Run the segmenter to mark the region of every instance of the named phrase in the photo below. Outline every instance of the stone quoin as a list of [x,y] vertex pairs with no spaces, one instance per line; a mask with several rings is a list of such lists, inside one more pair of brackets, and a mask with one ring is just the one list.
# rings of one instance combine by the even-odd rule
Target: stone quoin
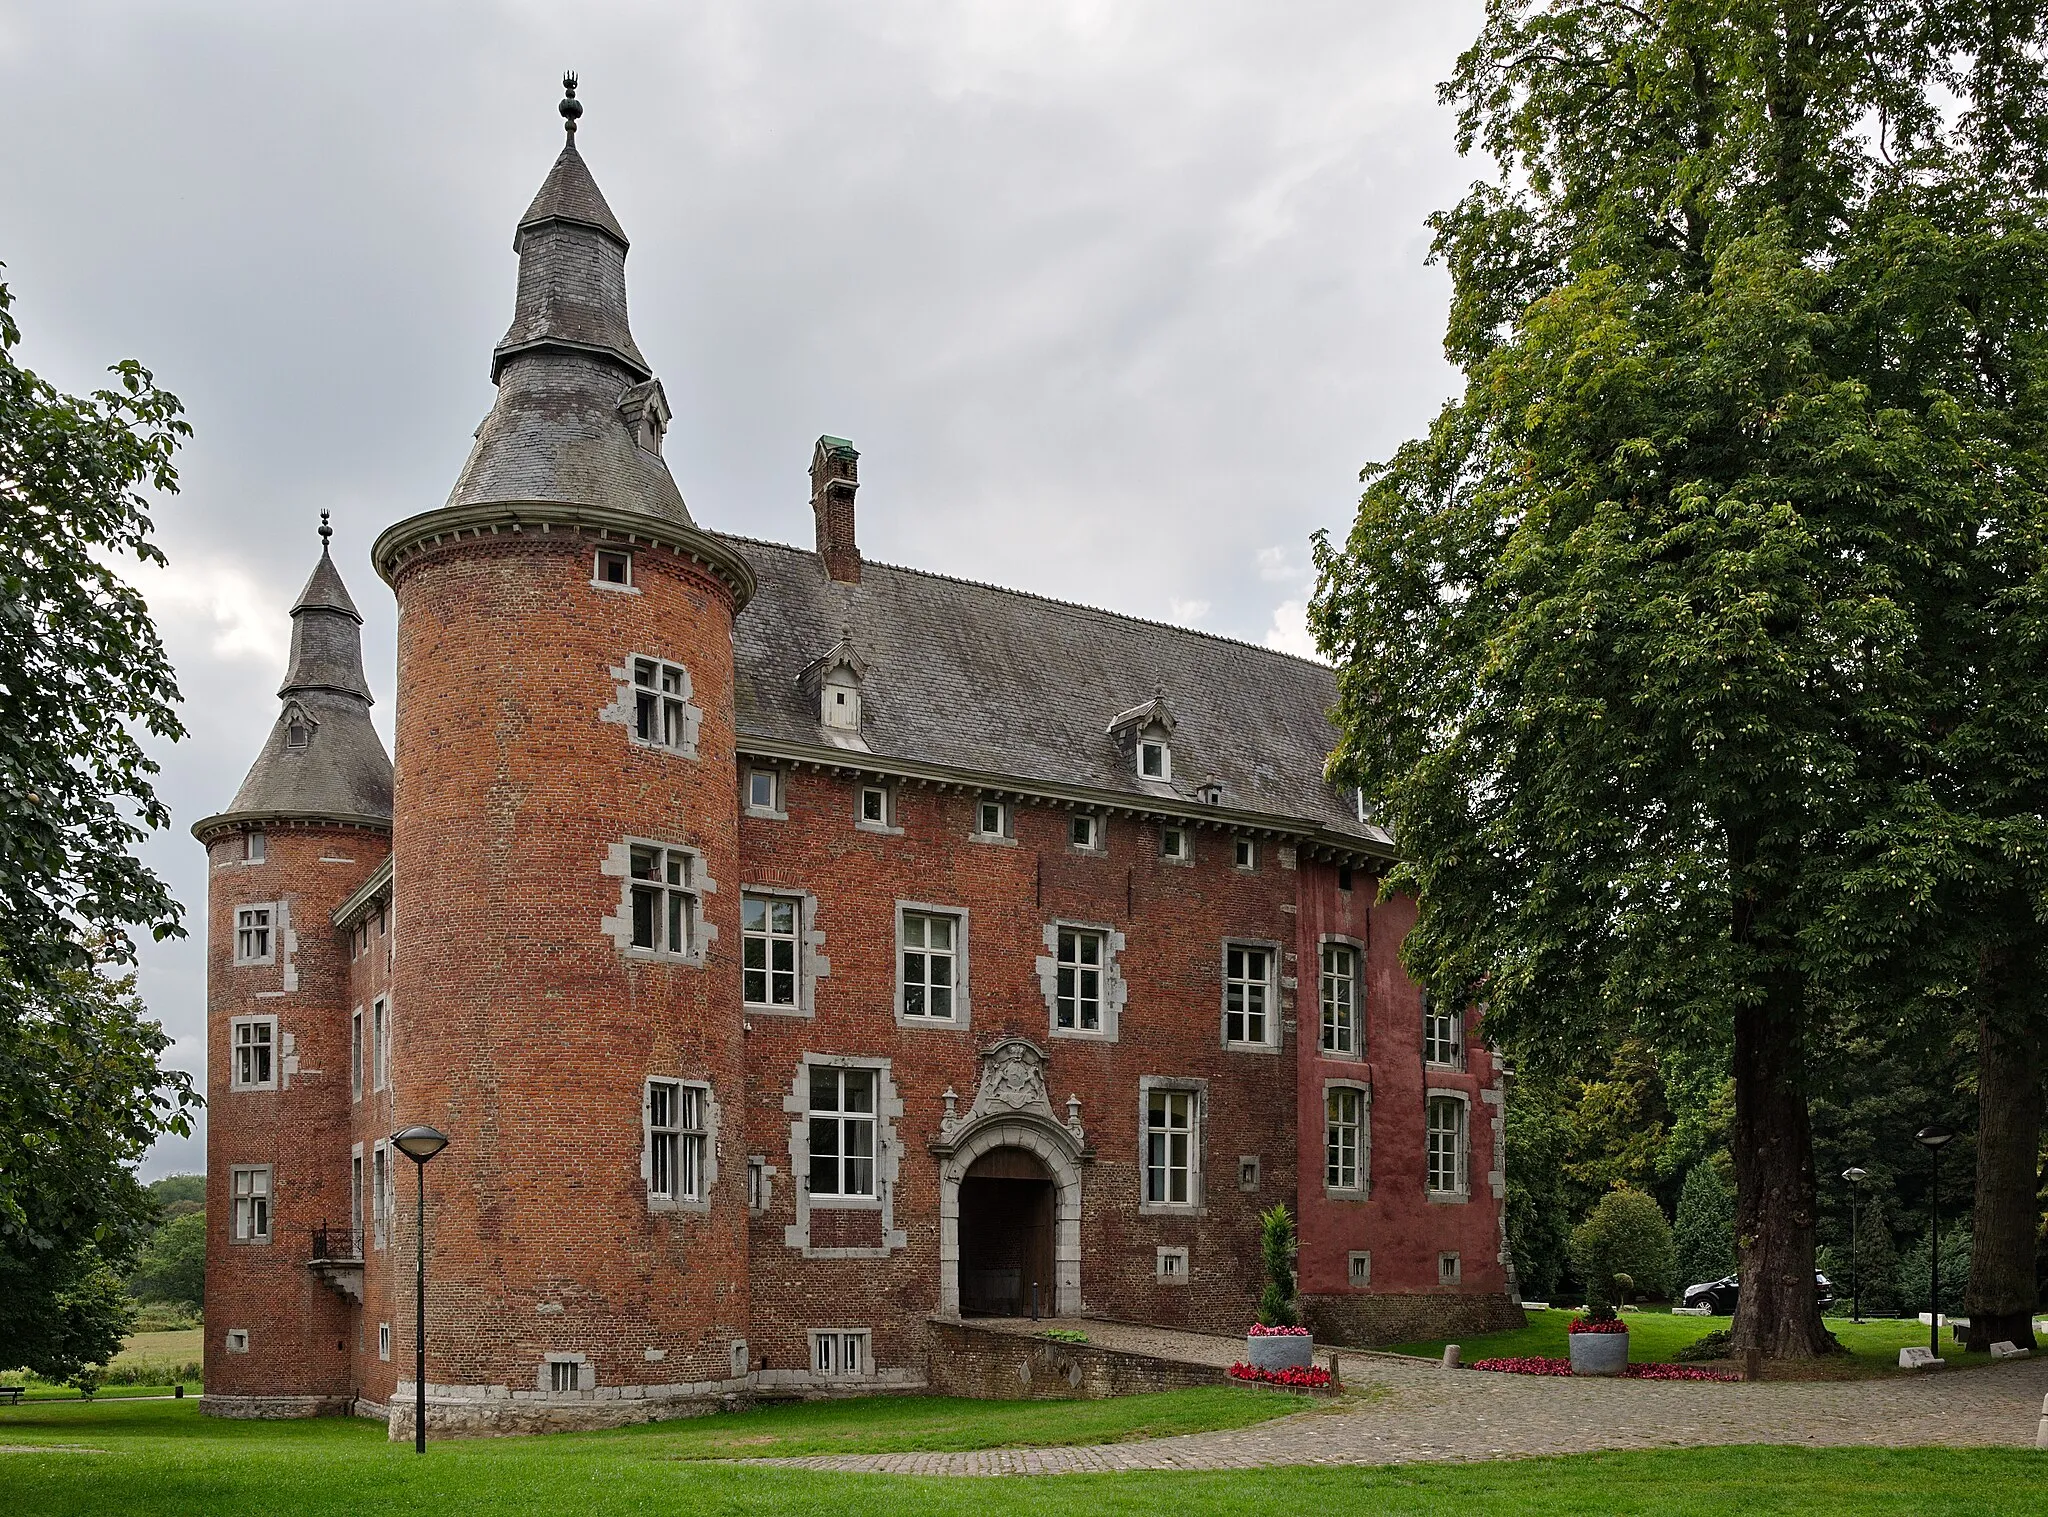
[[209,854],[209,1232],[205,1410],[221,1415],[388,1414],[395,1437],[411,1433],[414,1176],[388,1135],[427,1122],[452,1139],[426,1172],[429,1424],[479,1432],[618,1425],[761,1393],[816,1394],[959,1383],[931,1369],[961,1316],[1075,1313],[1240,1335],[1260,1295],[1259,1213],[1282,1201],[1298,1216],[1302,1304],[1319,1340],[1358,1344],[1483,1331],[1521,1321],[1503,1238],[1503,1076],[1467,1007],[1425,996],[1399,966],[1413,901],[1378,894],[1393,841],[1323,777],[1335,676],[1323,665],[1210,635],[861,558],[854,445],[821,436],[809,465],[816,548],[787,547],[699,525],[663,457],[670,407],[627,322],[624,234],[579,153],[571,133],[516,231],[516,314],[491,358],[497,397],[446,504],[386,528],[371,557],[398,602],[395,765],[371,723],[357,612],[326,545],[293,611],[292,654],[272,735],[228,808],[193,828]]

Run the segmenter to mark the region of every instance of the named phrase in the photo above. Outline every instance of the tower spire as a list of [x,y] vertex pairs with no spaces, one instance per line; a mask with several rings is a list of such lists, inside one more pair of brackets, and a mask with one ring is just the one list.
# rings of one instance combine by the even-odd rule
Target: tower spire
[[324,508],[320,513],[320,525],[318,532],[322,542],[322,558],[328,557],[330,541],[333,534],[330,524],[330,512]]

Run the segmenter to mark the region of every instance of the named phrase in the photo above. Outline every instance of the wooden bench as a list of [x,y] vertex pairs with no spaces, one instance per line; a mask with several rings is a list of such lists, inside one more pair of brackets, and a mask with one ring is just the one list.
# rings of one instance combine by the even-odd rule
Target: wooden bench
[[22,1386],[10,1386],[0,1385],[0,1398],[4,1398],[9,1405],[19,1405],[24,1398],[26,1388]]

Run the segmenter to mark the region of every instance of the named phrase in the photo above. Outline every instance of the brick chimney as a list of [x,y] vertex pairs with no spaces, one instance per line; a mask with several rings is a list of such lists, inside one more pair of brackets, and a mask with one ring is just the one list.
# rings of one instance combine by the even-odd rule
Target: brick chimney
[[861,559],[856,540],[854,499],[858,486],[857,449],[845,439],[822,435],[817,442],[810,471],[818,555],[832,581],[855,584],[861,581]]

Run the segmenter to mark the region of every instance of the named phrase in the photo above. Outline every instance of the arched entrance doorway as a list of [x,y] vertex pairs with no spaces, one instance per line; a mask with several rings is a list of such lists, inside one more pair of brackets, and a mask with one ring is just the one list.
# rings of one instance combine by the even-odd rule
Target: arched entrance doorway
[[959,1183],[959,1310],[963,1315],[1024,1316],[1036,1309],[1050,1315],[1057,1310],[1055,1251],[1057,1195],[1054,1178],[1038,1157],[1021,1147],[993,1147],[973,1161]]

